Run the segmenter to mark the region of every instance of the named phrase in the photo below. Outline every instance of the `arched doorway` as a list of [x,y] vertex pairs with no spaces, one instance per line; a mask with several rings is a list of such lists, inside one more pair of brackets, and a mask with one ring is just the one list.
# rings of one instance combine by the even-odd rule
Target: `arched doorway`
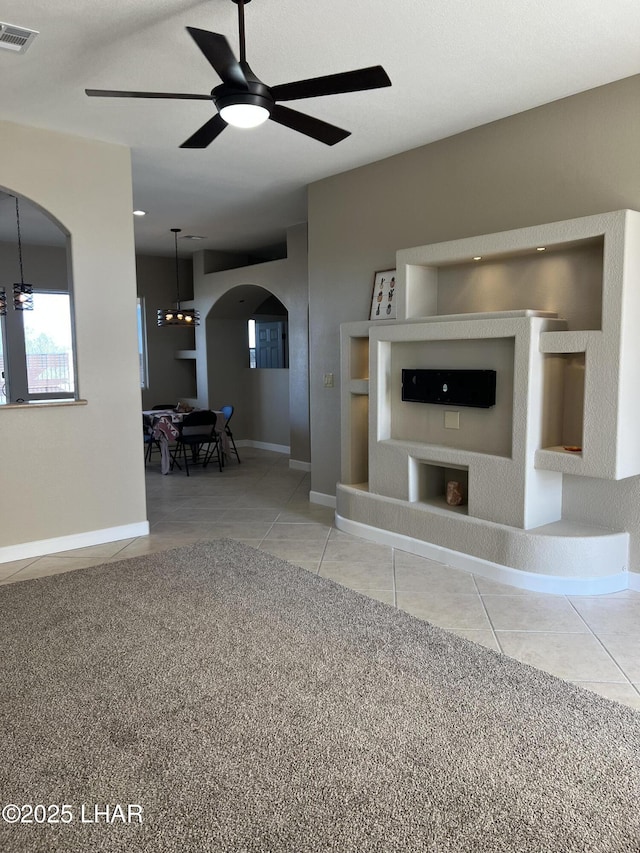
[[288,318],[288,308],[270,291],[260,285],[242,284],[231,288],[215,302],[206,318],[208,395],[210,404],[215,407],[228,403],[234,405],[234,434],[256,446],[287,452],[290,448]]

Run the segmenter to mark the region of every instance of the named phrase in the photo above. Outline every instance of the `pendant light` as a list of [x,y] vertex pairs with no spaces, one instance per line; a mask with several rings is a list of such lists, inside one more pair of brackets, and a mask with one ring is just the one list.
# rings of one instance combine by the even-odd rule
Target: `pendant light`
[[24,283],[20,224],[19,205],[18,197],[16,197],[16,210],[17,232],[19,257],[20,275],[20,283],[14,283],[13,288],[13,294],[14,308],[21,311],[28,310],[33,310],[33,285]]
[[178,255],[177,236],[181,229],[179,228],[173,228],[170,230],[174,233],[175,253],[176,293],[176,308],[160,309],[157,312],[157,324],[159,327],[166,326],[181,326],[186,327],[199,325],[200,319],[198,310],[192,309],[187,309],[181,308],[179,288],[179,278]]

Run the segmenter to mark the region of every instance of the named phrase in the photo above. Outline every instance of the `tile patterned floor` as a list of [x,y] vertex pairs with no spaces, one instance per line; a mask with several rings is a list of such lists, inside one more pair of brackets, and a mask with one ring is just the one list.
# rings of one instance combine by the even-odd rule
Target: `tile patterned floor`
[[12,583],[219,537],[234,538],[278,556],[465,637],[640,710],[640,592],[628,591],[596,597],[555,596],[523,591],[385,546],[373,544],[334,529],[333,510],[308,503],[309,474],[289,469],[287,456],[243,447],[240,466],[232,459],[221,475],[215,467],[193,471],[191,478],[179,472],[163,477],[155,460],[147,469],[148,516],[152,528],[149,536],[0,565],[0,584]]

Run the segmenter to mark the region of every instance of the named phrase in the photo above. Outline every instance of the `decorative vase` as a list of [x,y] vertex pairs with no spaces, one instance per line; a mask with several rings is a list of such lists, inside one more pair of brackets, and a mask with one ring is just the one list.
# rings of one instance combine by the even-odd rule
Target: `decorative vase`
[[463,502],[462,488],[460,482],[451,480],[447,482],[446,489],[446,503],[451,506],[460,506]]

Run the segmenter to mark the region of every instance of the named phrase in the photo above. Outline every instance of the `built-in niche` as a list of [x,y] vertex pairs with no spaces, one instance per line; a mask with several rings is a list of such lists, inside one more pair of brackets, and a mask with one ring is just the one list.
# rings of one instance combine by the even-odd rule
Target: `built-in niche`
[[597,330],[602,328],[602,285],[604,238],[598,237],[569,243],[535,247],[512,252],[507,257],[496,254],[479,255],[464,262],[448,262],[431,266],[411,264],[407,266],[407,317],[467,314],[527,310],[553,312],[567,321],[567,330]]
[[584,409],[586,363],[585,352],[545,354],[544,359],[544,394],[542,412],[542,448],[571,453],[582,453],[583,439]]
[[[409,501],[422,503],[464,514],[468,514],[468,467],[439,464],[409,457]],[[447,487],[448,483],[455,483],[462,494],[462,503],[455,505],[447,504]]]
[[[514,338],[486,338],[465,340],[438,340],[394,342],[390,345],[390,362],[389,367],[391,406],[389,412],[389,435],[380,437],[438,445],[502,456],[510,456],[512,445],[514,361]],[[471,368],[496,371],[496,405],[489,408],[473,408],[449,405],[402,401],[402,370],[414,368],[448,370]],[[452,411],[457,413],[457,417],[446,416]]]
[[350,375],[349,379],[356,380],[365,380],[369,378],[369,342],[368,337],[351,337],[349,341],[350,351],[349,355]]

